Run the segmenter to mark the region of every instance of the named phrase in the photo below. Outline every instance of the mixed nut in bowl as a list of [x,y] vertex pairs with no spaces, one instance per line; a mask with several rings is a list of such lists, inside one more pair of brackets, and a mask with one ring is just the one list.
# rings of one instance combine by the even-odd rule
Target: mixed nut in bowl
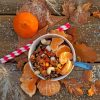
[[74,61],[75,63],[76,59],[75,51],[71,43],[65,38],[59,35],[53,34],[47,34],[45,35],[44,35],[36,39],[31,46],[29,52],[28,57],[30,66],[32,70],[36,75],[42,79],[48,79],[53,80],[57,81],[55,80],[60,80],[66,77],[72,70],[74,66],[73,63]]

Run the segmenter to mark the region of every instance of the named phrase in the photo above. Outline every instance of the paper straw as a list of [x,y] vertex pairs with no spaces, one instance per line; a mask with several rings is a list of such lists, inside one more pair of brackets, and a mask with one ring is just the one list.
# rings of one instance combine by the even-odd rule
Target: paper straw
[[[15,57],[20,55],[26,51],[28,51],[30,49],[31,43],[27,44],[24,46],[14,51],[7,55],[6,55],[2,58],[0,58],[0,63],[5,63],[12,59],[16,58]],[[70,28],[71,27],[69,23],[66,23],[66,24],[59,27],[58,28],[59,31],[66,30]]]

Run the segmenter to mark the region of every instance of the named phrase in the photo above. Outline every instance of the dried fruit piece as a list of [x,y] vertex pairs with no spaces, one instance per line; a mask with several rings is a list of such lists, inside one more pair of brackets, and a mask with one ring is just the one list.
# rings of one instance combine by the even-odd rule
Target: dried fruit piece
[[73,66],[71,61],[69,59],[67,62],[63,67],[60,72],[61,75],[65,75],[71,72]]
[[93,74],[92,70],[85,70],[83,73],[82,79],[86,82],[91,82],[92,80]]
[[79,56],[80,57],[82,61],[89,62],[95,62],[97,57],[96,54],[96,53],[91,47],[87,46],[86,45],[82,43],[82,44],[77,43],[74,45],[76,52],[77,56]]
[[65,41],[61,38],[52,38],[52,40],[50,46],[53,51],[57,50],[58,46],[64,42]]
[[39,88],[39,92],[43,95],[47,96],[51,96],[57,94],[60,90],[61,87],[59,81],[55,81],[45,80],[40,80],[38,84],[37,85],[38,90]]
[[72,53],[68,52],[62,52],[59,57],[59,61],[61,64],[65,64],[67,61],[72,59]]
[[59,57],[62,52],[70,52],[71,51],[69,47],[65,45],[60,45],[57,50],[56,52],[56,56]]

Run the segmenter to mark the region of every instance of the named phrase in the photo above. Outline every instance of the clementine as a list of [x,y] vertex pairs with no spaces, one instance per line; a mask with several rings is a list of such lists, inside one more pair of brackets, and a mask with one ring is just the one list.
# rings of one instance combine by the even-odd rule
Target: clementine
[[34,36],[37,32],[38,28],[38,21],[37,17],[28,12],[20,12],[22,13],[18,13],[14,18],[13,22],[13,26],[15,31],[20,37],[25,38],[30,38]]

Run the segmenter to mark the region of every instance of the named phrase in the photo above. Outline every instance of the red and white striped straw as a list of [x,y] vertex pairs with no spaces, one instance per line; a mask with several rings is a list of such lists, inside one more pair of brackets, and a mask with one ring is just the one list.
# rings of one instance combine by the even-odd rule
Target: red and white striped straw
[[[27,44],[24,46],[14,51],[7,55],[6,55],[2,58],[0,58],[0,63],[5,63],[14,58],[15,58],[15,57],[20,55],[26,51],[28,51],[30,49],[31,43]],[[58,28],[59,31],[66,30],[70,28],[72,26],[68,23],[66,23],[66,24],[59,27]]]

